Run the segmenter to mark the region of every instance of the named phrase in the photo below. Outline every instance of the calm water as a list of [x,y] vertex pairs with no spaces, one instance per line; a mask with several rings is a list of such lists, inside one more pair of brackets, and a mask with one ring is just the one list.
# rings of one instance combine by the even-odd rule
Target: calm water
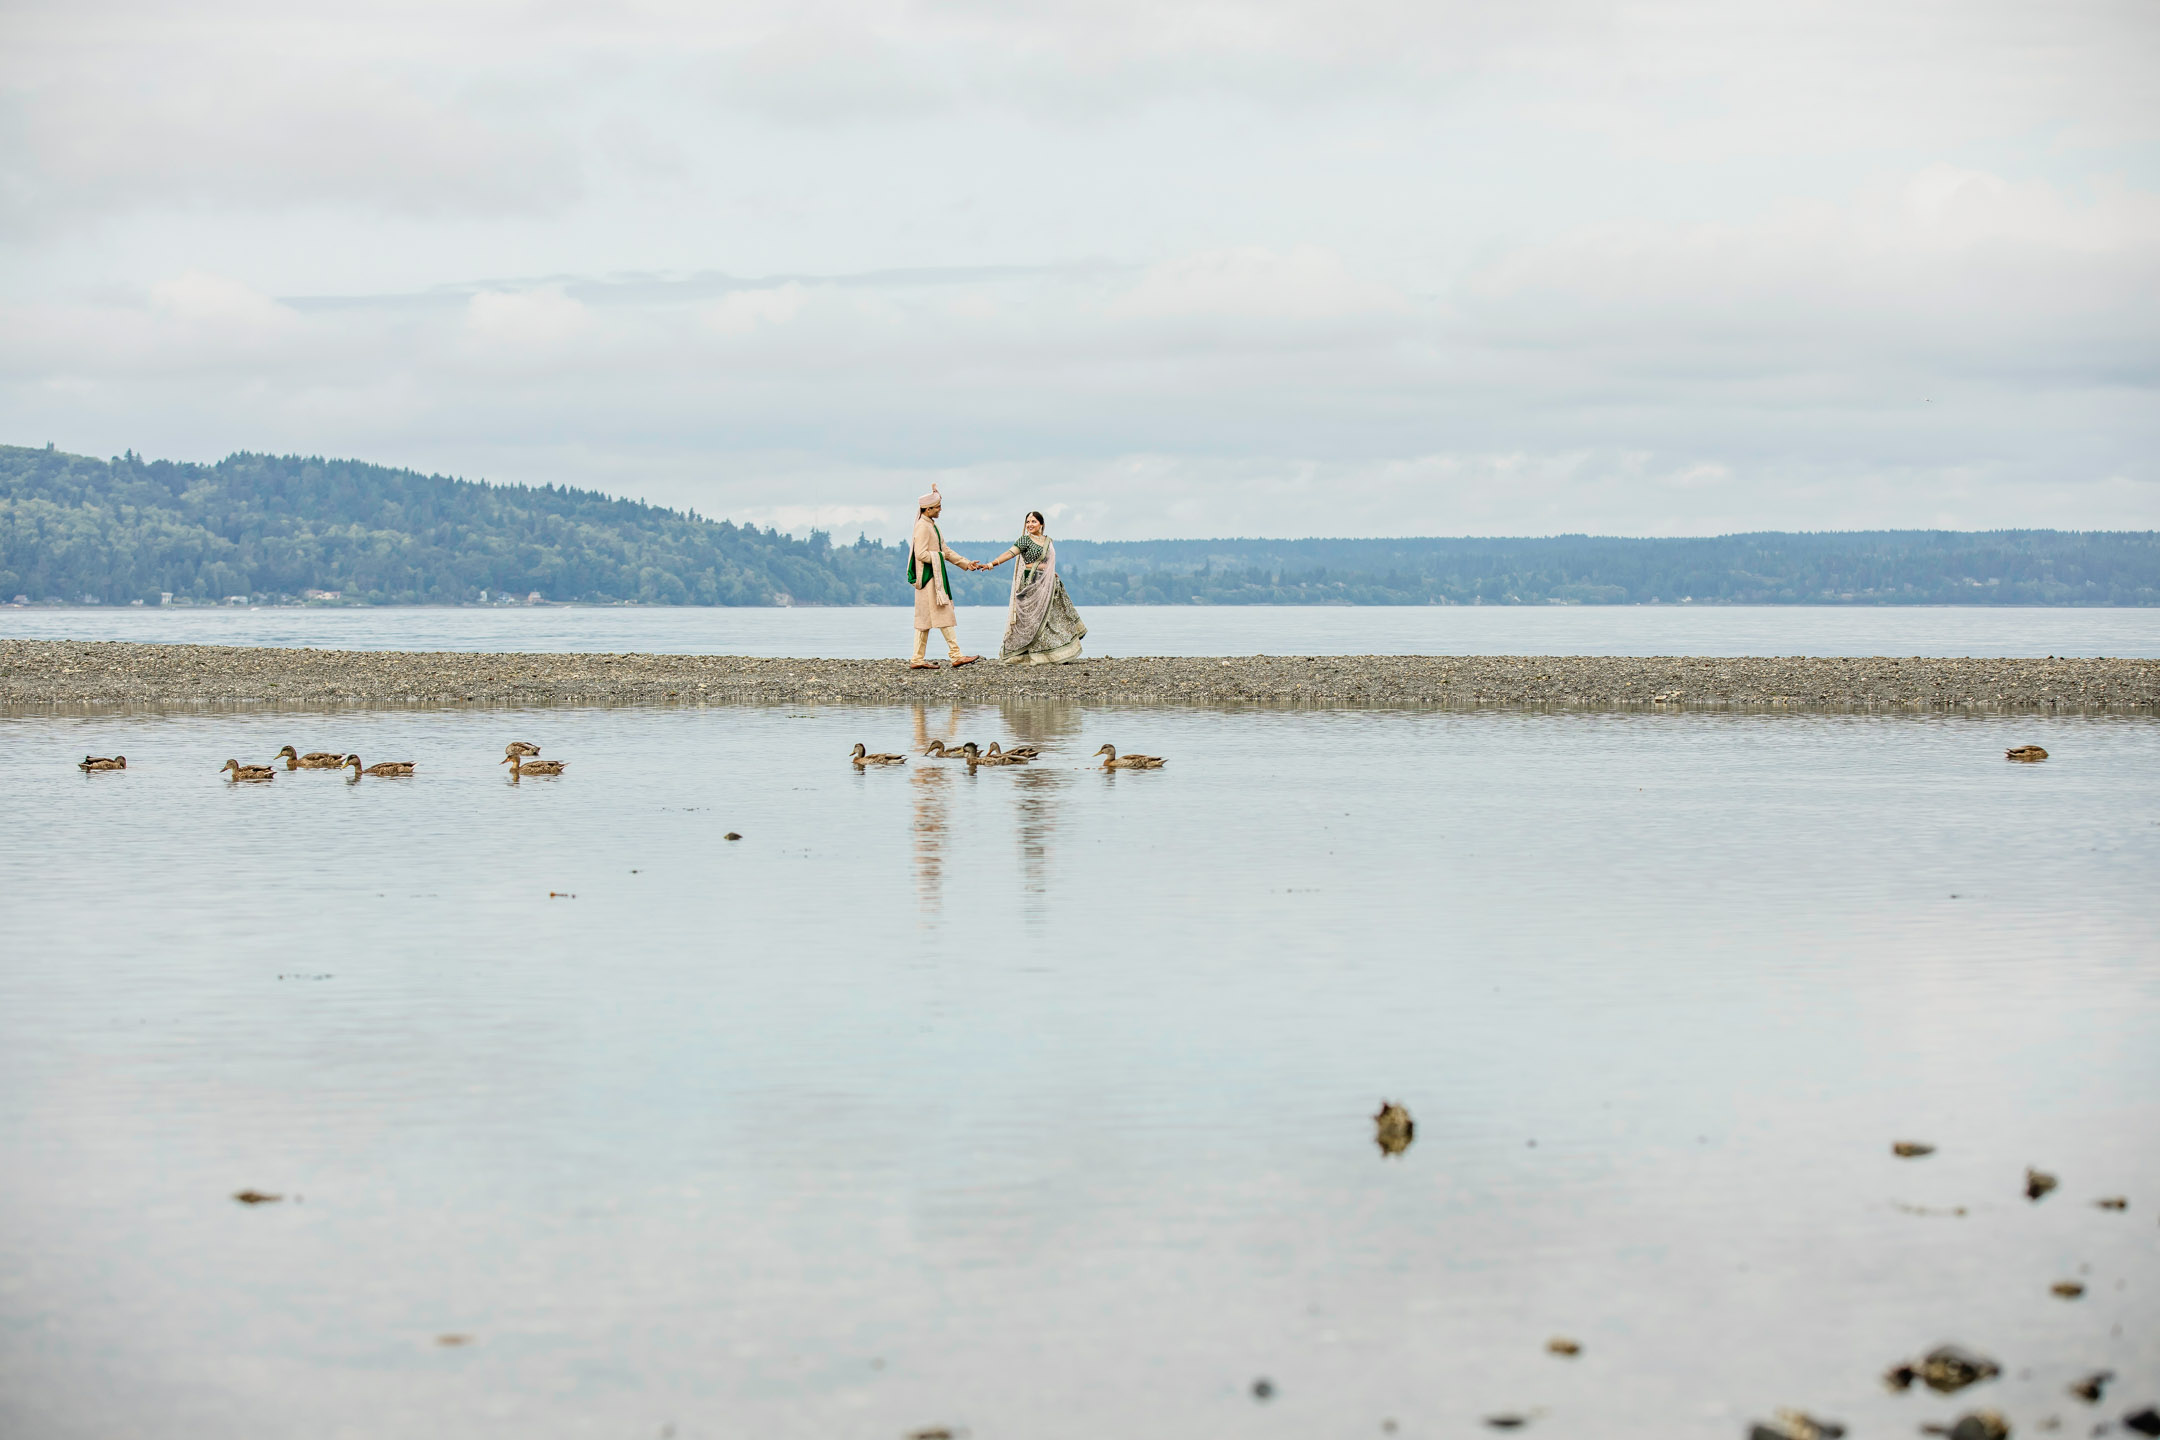
[[[0,1433],[20,1437],[899,1436],[935,1424],[995,1437],[1259,1436],[1472,1436],[1490,1412],[1536,1413],[1534,1436],[1728,1438],[1785,1404],[1893,1435],[1983,1403],[2087,1431],[2067,1381],[2112,1367],[2121,1401],[2160,1400],[2160,725],[2139,721],[1085,710],[732,710],[0,719],[0,895]],[[898,749],[934,736],[1042,744],[1030,769],[852,771],[849,744]],[[1883,1390],[1884,1367],[1948,1339],[1995,1354],[2007,1377],[1955,1401]],[[234,788],[215,769],[289,743],[420,762],[406,782],[301,773]],[[513,736],[573,762],[563,779],[511,784],[493,761]],[[1410,1106],[1418,1138],[1398,1160],[1377,1153],[1369,1117],[1383,1096]],[[1172,757],[1162,772],[1107,775],[1084,768],[1103,740]],[[2028,1162],[2063,1179],[2039,1206],[2020,1194]],[[78,775],[84,752],[127,754],[125,774]],[[2006,765],[2004,745],[2045,743],[2046,765]],[[1902,1136],[1941,1146],[1922,1162],[1887,1154]],[[252,1209],[227,1198],[245,1186],[292,1197]],[[1556,1333],[1585,1344],[1573,1362],[1544,1353]]]
[[[1390,654],[1618,654],[1639,655],[2160,656],[2160,609],[1735,607],[1093,607],[1087,649],[1095,655]],[[765,609],[584,607],[312,609],[306,608],[0,609],[0,636],[361,649],[508,651],[690,652],[837,658],[904,657],[913,639],[909,612],[899,608]],[[963,644],[993,654],[1005,620],[1000,608],[964,608],[960,613]]]

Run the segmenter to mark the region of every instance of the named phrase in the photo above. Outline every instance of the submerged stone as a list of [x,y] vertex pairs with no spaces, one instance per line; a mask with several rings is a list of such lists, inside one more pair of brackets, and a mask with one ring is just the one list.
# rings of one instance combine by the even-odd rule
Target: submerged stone
[[2037,1201],[2059,1186],[2058,1178],[2052,1174],[2028,1167],[2025,1173],[2026,1177],[2025,1193],[2030,1200]]
[[1414,1122],[1406,1109],[1400,1104],[1385,1100],[1374,1117],[1376,1145],[1385,1156],[1401,1155],[1410,1145],[1414,1137]]

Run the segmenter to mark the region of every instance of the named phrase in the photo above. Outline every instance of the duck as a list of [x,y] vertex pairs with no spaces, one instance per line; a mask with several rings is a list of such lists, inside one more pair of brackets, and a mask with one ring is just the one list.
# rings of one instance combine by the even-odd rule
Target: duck
[[941,759],[966,759],[965,751],[972,746],[973,741],[961,746],[948,747],[943,740],[931,740],[923,752],[927,757]]
[[2022,745],[2006,750],[2005,755],[2008,760],[2028,763],[2042,761],[2048,759],[2048,751],[2037,745]]
[[864,744],[859,742],[854,745],[851,760],[856,767],[860,768],[871,765],[905,764],[906,757],[900,754],[867,752]]
[[1001,750],[998,742],[992,741],[986,753],[989,757],[1016,757],[1024,761],[1038,758],[1040,751],[1036,746],[1016,746],[1009,750]]
[[524,775],[549,776],[559,776],[565,771],[567,761],[531,761],[519,754],[509,754],[499,763],[508,764],[512,767],[512,775],[514,779]]
[[1007,753],[987,753],[980,751],[974,743],[970,742],[964,749],[964,756],[971,770],[979,766],[996,766],[1026,764],[1026,758]]
[[235,759],[229,759],[221,769],[230,774],[231,780],[241,782],[261,782],[273,780],[276,772],[272,766],[264,765],[241,766]]
[[514,755],[528,757],[533,757],[541,754],[541,747],[524,741],[514,740],[507,745],[504,752],[506,756]]
[[343,754],[327,752],[311,752],[305,755],[298,755],[292,745],[286,745],[273,760],[273,765],[277,759],[285,759],[287,771],[303,768],[314,769],[342,769],[346,758]]
[[383,762],[363,768],[361,758],[356,754],[345,757],[341,767],[353,769],[356,780],[362,774],[383,778],[412,776],[415,769],[414,762]]
[[86,756],[78,767],[85,772],[121,770],[126,770],[126,761],[124,756],[117,755],[112,757],[100,757]]
[[1107,743],[1095,754],[1105,757],[1103,769],[1149,769],[1160,768],[1166,763],[1163,757],[1132,754],[1120,756],[1113,746]]

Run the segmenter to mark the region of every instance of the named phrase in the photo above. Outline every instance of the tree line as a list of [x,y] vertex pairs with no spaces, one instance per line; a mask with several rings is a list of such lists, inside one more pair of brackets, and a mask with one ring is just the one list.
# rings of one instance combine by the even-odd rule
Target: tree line
[[[342,460],[240,453],[212,465],[145,460],[131,453],[105,462],[55,451],[0,446],[0,601],[87,603],[298,599],[322,591],[361,603],[462,604],[537,593],[550,601],[679,605],[906,604],[905,547],[863,539],[837,545],[821,531],[801,538],[573,488],[490,484]],[[1925,604],[2160,605],[2160,533],[2020,530],[1767,533],[1695,539],[1571,536],[1487,539],[1059,541],[1060,571],[1077,604]],[[1002,604],[1010,573],[951,575],[961,603]],[[985,560],[1007,541],[953,543]]]

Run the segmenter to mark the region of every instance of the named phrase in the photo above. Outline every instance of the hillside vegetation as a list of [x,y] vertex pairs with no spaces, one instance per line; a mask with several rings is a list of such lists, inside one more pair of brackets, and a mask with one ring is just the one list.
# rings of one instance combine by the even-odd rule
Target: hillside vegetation
[[823,534],[803,540],[585,491],[472,482],[349,461],[239,453],[214,465],[150,462],[129,455],[107,462],[52,451],[0,447],[0,597],[157,603],[162,593],[200,602],[236,595],[277,599],[319,589],[374,603],[460,603],[537,592],[547,599],[707,605],[855,604],[906,599],[898,558],[878,545],[835,548]]
[[[238,453],[214,465],[84,458],[46,449],[0,447],[0,597],[78,603],[302,599],[310,590],[368,603],[459,604],[536,594],[553,601],[728,605],[906,604],[903,546],[793,537],[586,491],[473,482],[340,460]],[[1077,604],[1543,604],[1547,603],[2160,605],[2160,533],[2035,531],[1770,533],[1698,539],[1632,539],[1571,536],[1519,539],[1059,541],[1060,566]],[[1011,572],[952,575],[962,603],[1002,604]],[[954,546],[986,560],[1010,540],[1003,538]]]

